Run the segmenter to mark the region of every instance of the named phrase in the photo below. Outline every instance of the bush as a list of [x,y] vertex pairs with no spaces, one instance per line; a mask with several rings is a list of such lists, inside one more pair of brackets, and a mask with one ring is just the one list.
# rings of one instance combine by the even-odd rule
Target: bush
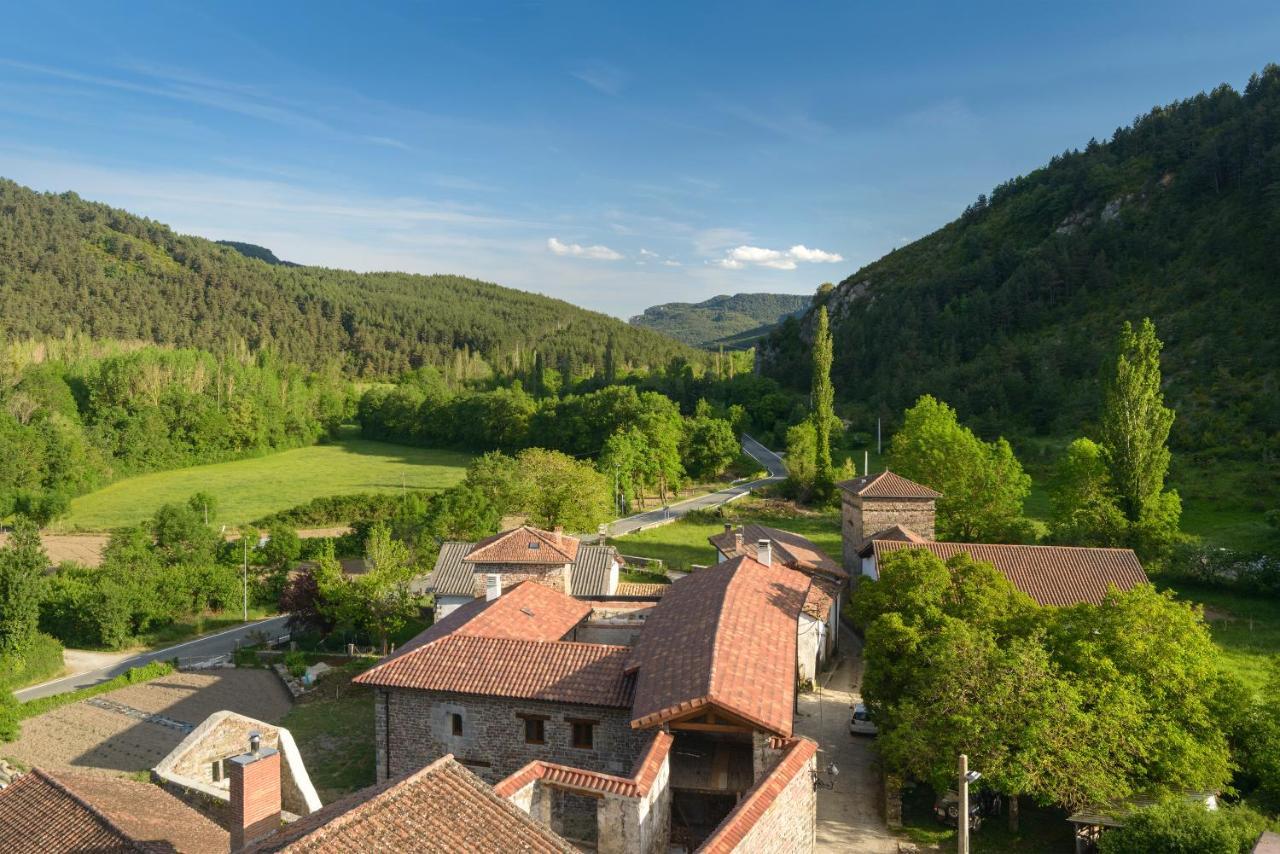
[[289,673],[296,678],[301,678],[304,674],[308,666],[308,657],[306,653],[301,651],[292,651],[285,654],[284,659],[284,664]]
[[[406,499],[401,494],[357,493],[346,495],[318,497],[304,504],[266,516],[254,521],[253,525],[260,528],[268,528],[274,525],[285,525],[295,527],[309,527],[333,525],[347,525],[359,522],[389,521],[398,514]],[[411,491],[406,494],[410,497],[426,497],[432,494],[425,491]]]
[[11,692],[5,690],[0,692],[0,742],[9,742],[18,738],[21,732],[20,722],[21,718],[21,704]]
[[233,654],[233,659],[234,663],[237,668],[257,668],[261,666],[261,661],[259,656],[257,650],[250,648],[237,648]]
[[1130,815],[1125,826],[1105,832],[1099,843],[1100,854],[1147,854],[1152,851],[1167,854],[1247,854],[1268,823],[1263,816],[1244,805],[1208,810],[1201,804],[1181,799],[1170,799],[1159,804],[1138,810]]
[[28,648],[21,653],[0,658],[0,691],[41,682],[54,677],[63,670],[63,646],[57,639],[42,633],[37,633]]
[[1176,547],[1165,571],[1169,576],[1203,586],[1237,590],[1245,592],[1272,595],[1280,594],[1280,558],[1264,554],[1252,554],[1211,546],[1197,542]]

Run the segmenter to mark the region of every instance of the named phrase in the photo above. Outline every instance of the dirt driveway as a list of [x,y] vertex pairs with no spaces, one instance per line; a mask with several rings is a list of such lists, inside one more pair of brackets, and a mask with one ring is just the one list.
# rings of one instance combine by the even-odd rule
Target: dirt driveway
[[268,722],[276,722],[292,708],[289,695],[275,674],[265,670],[228,669],[191,673],[173,673],[144,684],[134,685],[64,706],[23,722],[21,738],[0,748],[0,753],[32,766],[90,768],[114,772],[135,772],[149,769],[172,750],[190,730],[215,711],[228,709]]
[[874,739],[851,735],[848,730],[851,706],[859,696],[856,689],[861,677],[861,647],[857,637],[850,631],[841,634],[844,657],[827,685],[821,689],[801,696],[795,722],[796,732],[819,743],[818,765],[824,782],[832,779],[824,770],[832,762],[840,769],[833,789],[818,788],[817,851],[868,852],[872,854],[897,854],[897,839],[891,835],[882,817],[882,787],[875,767]]

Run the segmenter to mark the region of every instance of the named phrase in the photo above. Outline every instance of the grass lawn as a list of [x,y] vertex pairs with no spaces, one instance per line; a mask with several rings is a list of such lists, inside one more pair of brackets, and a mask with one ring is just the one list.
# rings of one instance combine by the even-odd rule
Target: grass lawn
[[250,459],[147,474],[125,479],[73,500],[69,515],[55,525],[58,530],[100,531],[144,521],[164,504],[184,501],[197,490],[213,494],[219,505],[215,524],[237,525],[323,496],[363,492],[393,492],[405,486],[414,489],[444,489],[461,481],[472,456],[461,452],[411,447],[351,438],[328,444],[311,446]]
[[1205,606],[1205,616],[1214,640],[1222,652],[1220,659],[1222,666],[1256,689],[1261,689],[1268,679],[1271,666],[1280,656],[1280,601],[1264,597],[1181,584],[1171,584],[1157,579],[1157,584],[1173,590],[1182,598]]
[[833,510],[821,513],[796,513],[780,503],[748,497],[711,512],[694,513],[676,522],[610,540],[622,554],[661,559],[668,569],[687,570],[692,564],[707,565],[716,562],[716,552],[706,539],[722,530],[726,521],[734,524],[755,523],[788,530],[809,538],[837,562],[841,554],[840,521],[838,512]]
[[350,679],[377,661],[370,659],[355,662],[323,678],[314,692],[303,695],[281,723],[294,737],[312,782],[322,803],[327,804],[345,795],[375,782],[376,751],[374,729],[373,690],[350,684]]
[[[1072,827],[1066,820],[1066,813],[1059,809],[1039,808],[1024,798],[1020,800],[1019,832],[1009,832],[1007,814],[989,818],[978,831],[970,834],[970,849],[985,854],[1069,854],[1075,851]],[[958,837],[955,828],[939,824],[933,816],[934,795],[931,788],[921,785],[904,792],[903,804],[904,834],[921,846],[936,846],[943,852],[955,851]]]

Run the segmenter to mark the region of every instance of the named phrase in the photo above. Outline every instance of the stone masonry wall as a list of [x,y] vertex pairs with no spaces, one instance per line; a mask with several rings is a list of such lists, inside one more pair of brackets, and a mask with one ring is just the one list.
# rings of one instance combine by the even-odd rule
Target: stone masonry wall
[[855,576],[861,572],[857,551],[864,543],[866,538],[896,524],[910,529],[928,541],[935,537],[935,502],[930,499],[889,499],[865,498],[844,493],[842,499],[842,565],[846,571]]
[[532,580],[568,595],[571,590],[570,565],[502,564],[474,564],[473,583],[473,595],[477,598],[484,598],[486,594],[487,574],[498,574],[502,576],[502,588],[506,590],[528,580]]
[[[494,784],[536,759],[624,776],[630,775],[635,761],[652,736],[652,732],[632,730],[629,710],[401,689],[381,689],[375,700],[378,780],[419,769],[448,752],[487,782]],[[593,749],[573,748],[571,719],[595,720]],[[528,744],[525,740],[525,720],[517,714],[544,715],[545,744]],[[462,714],[463,735],[453,737],[450,714]]]
[[816,794],[811,774],[816,761],[815,757],[789,782],[755,823],[735,849],[735,854],[786,852],[800,854],[814,851],[816,842]]

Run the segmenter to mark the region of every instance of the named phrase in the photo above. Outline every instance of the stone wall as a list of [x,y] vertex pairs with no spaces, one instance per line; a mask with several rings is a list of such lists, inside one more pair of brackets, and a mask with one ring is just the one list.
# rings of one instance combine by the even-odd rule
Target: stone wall
[[865,498],[845,492],[842,496],[842,566],[852,575],[861,571],[857,551],[865,542],[866,538],[896,524],[908,528],[925,539],[932,540],[935,535],[936,506],[934,499],[895,499]]
[[786,852],[813,852],[816,844],[816,794],[812,779],[812,772],[817,758],[811,758],[805,767],[793,777],[759,817],[734,850],[735,854]]
[[[535,759],[626,776],[653,733],[631,729],[629,710],[402,689],[380,689],[375,702],[378,780],[416,770],[445,754],[453,753],[457,760],[490,784],[499,782]],[[573,748],[571,718],[596,721],[592,749]],[[528,744],[525,740],[525,720],[518,715],[544,716],[545,744]],[[453,736],[451,714],[462,715],[462,736]]]
[[473,585],[473,595],[477,598],[484,598],[486,594],[487,575],[497,574],[502,576],[502,588],[506,590],[528,580],[532,580],[565,594],[569,595],[571,591],[571,565],[507,564],[489,564],[474,564]]
[[598,854],[659,854],[668,850],[670,835],[671,803],[669,784],[669,762],[664,760],[654,781],[646,795],[638,799],[609,794],[600,802],[597,814],[598,826]]

